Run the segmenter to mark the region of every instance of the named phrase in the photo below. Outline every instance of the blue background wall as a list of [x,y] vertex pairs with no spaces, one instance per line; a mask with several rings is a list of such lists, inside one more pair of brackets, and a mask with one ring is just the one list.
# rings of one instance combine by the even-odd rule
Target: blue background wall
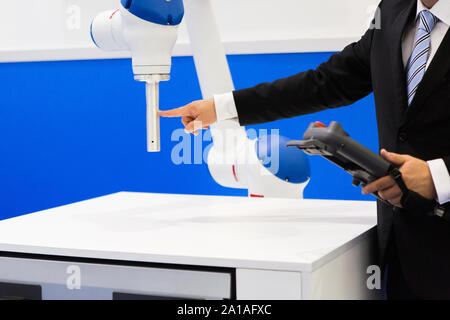
[[[161,119],[162,153],[146,153],[145,102],[143,85],[133,80],[130,60],[115,60],[54,62],[0,64],[0,219],[11,217],[119,191],[130,191],[222,195],[246,195],[243,191],[220,187],[212,180],[206,165],[174,165],[170,158],[172,148],[177,142],[170,141],[171,132],[181,126],[178,119]],[[315,67],[329,57],[332,53],[304,53],[299,54],[249,55],[230,56],[229,61],[236,88],[243,88],[265,81],[269,81]],[[333,120],[340,121],[352,136],[373,150],[377,150],[376,125],[373,98],[369,96],[351,107],[325,111],[317,114],[260,125],[254,128],[280,129],[281,134],[291,138],[300,138],[310,122],[317,120],[327,123]],[[351,177],[319,157],[312,157],[311,161],[312,179],[305,192],[305,198],[374,200],[370,197],[362,196],[359,188],[351,187]],[[172,80],[161,85],[161,109],[176,107],[201,97],[192,57],[178,57],[173,60]]]

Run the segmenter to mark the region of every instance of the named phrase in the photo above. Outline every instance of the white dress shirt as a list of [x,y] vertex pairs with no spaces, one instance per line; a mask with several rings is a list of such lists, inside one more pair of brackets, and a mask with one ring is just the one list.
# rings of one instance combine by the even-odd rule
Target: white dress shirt
[[[450,0],[439,0],[431,9],[427,9],[420,0],[417,0],[417,17],[422,10],[428,10],[439,19],[431,34],[431,49],[426,68],[428,68],[446,34],[449,29],[450,23]],[[447,167],[442,159],[436,159],[428,162],[437,194],[438,201],[442,204],[450,201],[450,175]],[[238,115],[232,91],[224,94],[214,96],[217,117],[217,121],[228,120],[233,120],[238,121]],[[416,18],[416,22],[407,27],[403,36],[402,43],[403,61],[405,68],[412,52],[415,38],[419,22]]]

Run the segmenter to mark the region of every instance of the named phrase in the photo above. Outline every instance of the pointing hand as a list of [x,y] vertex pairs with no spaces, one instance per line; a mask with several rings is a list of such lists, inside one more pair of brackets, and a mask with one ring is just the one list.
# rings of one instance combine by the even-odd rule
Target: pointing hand
[[208,99],[206,100],[200,100],[192,102],[182,107],[170,110],[164,111],[160,111],[159,114],[163,117],[181,117],[181,121],[185,127],[185,131],[188,133],[193,133],[194,135],[198,135],[198,129],[205,129],[209,128],[209,126],[217,121],[217,117],[215,109],[214,99]]

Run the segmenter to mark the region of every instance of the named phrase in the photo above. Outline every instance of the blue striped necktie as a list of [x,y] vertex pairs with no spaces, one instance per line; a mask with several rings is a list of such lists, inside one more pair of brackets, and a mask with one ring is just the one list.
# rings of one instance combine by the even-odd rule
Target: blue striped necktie
[[412,53],[408,61],[406,69],[407,73],[407,85],[408,105],[410,105],[416,93],[417,89],[425,74],[427,61],[430,54],[431,40],[430,35],[438,20],[429,10],[422,10],[419,15],[419,24],[418,28]]

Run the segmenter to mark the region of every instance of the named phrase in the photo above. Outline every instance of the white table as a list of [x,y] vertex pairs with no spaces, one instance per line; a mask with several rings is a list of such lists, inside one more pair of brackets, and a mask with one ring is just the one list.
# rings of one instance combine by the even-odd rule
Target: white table
[[76,299],[80,298],[111,299],[114,292],[117,298],[127,294],[135,294],[170,297],[220,299],[322,299],[371,298],[374,294],[366,287],[367,267],[374,263],[376,212],[376,202],[314,200],[257,199],[229,197],[134,193],[123,192],[6,220],[0,222],[0,282],[36,285],[31,290],[39,288],[43,299]]

